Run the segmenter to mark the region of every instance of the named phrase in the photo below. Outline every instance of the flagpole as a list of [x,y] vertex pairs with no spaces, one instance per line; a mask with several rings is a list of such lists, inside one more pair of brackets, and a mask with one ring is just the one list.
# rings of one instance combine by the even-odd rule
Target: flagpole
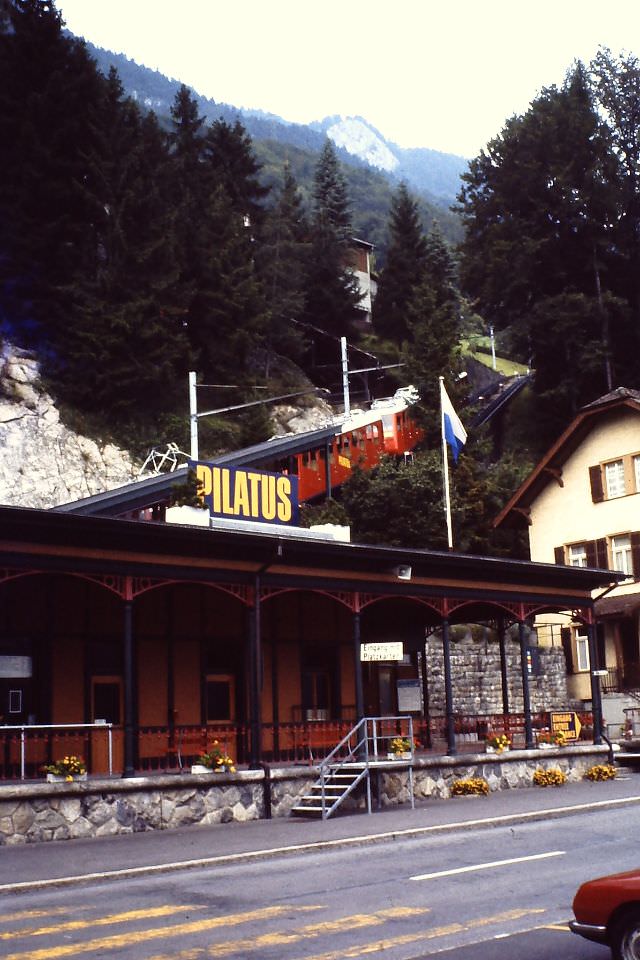
[[443,467],[443,474],[444,496],[446,519],[448,543],[449,550],[453,549],[450,495],[447,446],[445,434],[444,409],[443,400],[444,376],[439,376],[440,390],[440,408],[441,428]]

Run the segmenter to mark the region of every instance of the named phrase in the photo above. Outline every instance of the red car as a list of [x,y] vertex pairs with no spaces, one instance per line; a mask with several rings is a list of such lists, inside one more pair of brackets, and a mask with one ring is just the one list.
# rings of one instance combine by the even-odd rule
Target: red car
[[574,919],[569,925],[573,932],[595,942],[607,945],[611,948],[613,960],[640,960],[640,869],[587,881],[578,889],[573,902]]

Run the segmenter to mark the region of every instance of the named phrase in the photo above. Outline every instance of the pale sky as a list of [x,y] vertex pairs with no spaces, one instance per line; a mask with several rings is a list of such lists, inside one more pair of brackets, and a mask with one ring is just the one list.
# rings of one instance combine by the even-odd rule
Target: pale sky
[[438,0],[362,0],[358,3],[345,0],[219,0],[58,0],[57,6],[71,32],[183,82],[216,101],[272,112],[289,121],[307,123],[335,114],[362,116],[400,147],[421,146],[473,158],[513,113],[522,114],[543,87],[560,84],[575,58],[588,62],[602,44],[617,54],[624,50],[640,56],[640,0]]

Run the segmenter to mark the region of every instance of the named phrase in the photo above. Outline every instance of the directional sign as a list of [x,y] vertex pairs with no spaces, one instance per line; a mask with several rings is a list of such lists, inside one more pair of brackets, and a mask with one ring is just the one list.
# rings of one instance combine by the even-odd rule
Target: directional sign
[[578,740],[581,729],[581,724],[578,715],[574,712],[568,711],[566,712],[554,712],[550,713],[550,724],[552,734],[562,733],[566,741],[574,741]]
[[386,661],[401,661],[404,655],[402,641],[393,641],[389,642],[378,642],[366,643],[361,645],[361,662]]

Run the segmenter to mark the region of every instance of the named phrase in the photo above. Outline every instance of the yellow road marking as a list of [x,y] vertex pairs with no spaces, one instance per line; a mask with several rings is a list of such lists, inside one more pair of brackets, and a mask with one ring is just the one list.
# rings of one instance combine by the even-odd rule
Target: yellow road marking
[[[545,912],[543,908],[537,908],[532,910],[518,909],[511,910],[504,913],[469,921],[465,923],[456,923],[414,933],[410,933],[372,943],[353,946],[313,956],[305,955],[304,960],[351,960],[370,954],[392,949],[396,947],[423,940],[430,940],[456,933],[463,933],[493,923],[519,919],[525,916]],[[181,957],[180,960],[188,960]]]
[[3,960],[52,960],[66,956],[94,951],[120,948],[139,941],[144,937],[145,941],[156,939],[165,939],[172,936],[181,936],[199,933],[221,927],[228,927],[234,924],[274,918],[285,913],[319,910],[321,906],[305,906],[295,907],[283,905],[268,907],[243,913],[223,916],[158,928],[119,934],[78,944],[68,944],[15,953],[7,955]]
[[[340,917],[334,920],[310,924],[291,932],[277,932],[227,942],[223,944],[183,951],[169,955],[156,955],[149,960],[201,960],[201,958],[216,958],[239,952],[245,955],[251,950],[289,946],[302,940],[338,932],[344,932],[384,924],[387,920],[427,914],[431,908],[398,906],[378,911],[373,914],[359,914]],[[339,959],[341,952],[335,955]]]
[[0,933],[0,940],[11,939],[18,937],[48,935],[61,932],[84,929],[88,927],[102,926],[176,914],[180,912],[202,910],[202,906],[184,905],[169,905],[160,907],[127,912],[83,920],[77,920],[35,929],[30,928],[7,931]]
[[[5,924],[11,922],[21,921],[27,919],[38,919],[42,917],[46,917],[60,915],[68,915],[70,909],[66,906],[57,908],[25,910],[16,912],[12,914],[3,914],[0,918],[0,923]],[[87,911],[90,907],[79,907],[74,909],[76,912]]]

